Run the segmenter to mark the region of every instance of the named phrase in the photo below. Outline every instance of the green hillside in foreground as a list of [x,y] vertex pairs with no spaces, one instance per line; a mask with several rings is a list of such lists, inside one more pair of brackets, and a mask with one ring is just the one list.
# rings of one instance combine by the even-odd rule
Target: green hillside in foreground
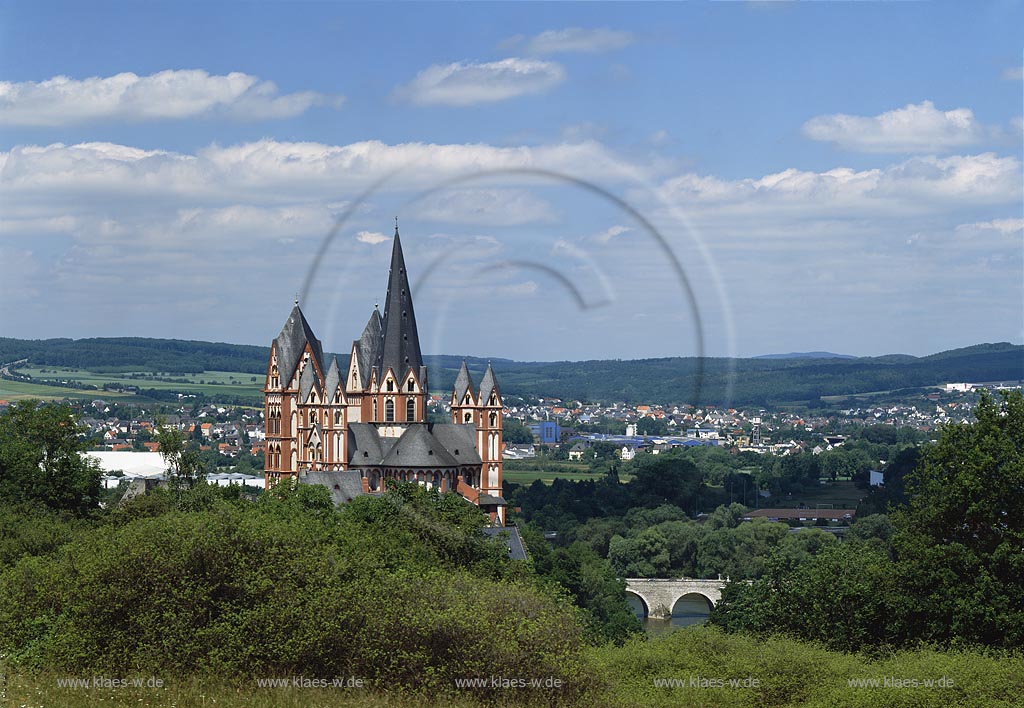
[[[905,355],[853,358],[756,358],[744,359],[676,357],[650,359],[530,362],[470,357],[465,358],[477,381],[490,360],[505,393],[523,396],[544,396],[600,402],[727,403],[735,405],[770,405],[782,403],[816,401],[819,397],[926,387],[957,381],[984,382],[1017,382],[1024,378],[1024,346],[996,342],[947,351],[923,357]],[[26,340],[0,338],[0,364],[26,359],[36,367],[66,367],[98,373],[157,372],[169,377],[207,372],[230,372],[260,376],[265,373],[268,347],[165,339],[113,338]],[[433,392],[450,389],[463,357],[446,355],[426,356]],[[348,357],[339,355],[339,360],[344,366]],[[255,395],[250,389],[239,394]]]

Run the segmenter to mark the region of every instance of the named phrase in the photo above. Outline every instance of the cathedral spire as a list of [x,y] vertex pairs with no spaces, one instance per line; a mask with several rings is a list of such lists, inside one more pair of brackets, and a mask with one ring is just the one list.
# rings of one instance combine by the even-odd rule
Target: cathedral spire
[[399,379],[404,379],[410,368],[418,376],[423,365],[409,283],[396,219],[396,225],[388,286],[382,321],[382,344],[378,359],[379,372],[382,377],[389,367]]

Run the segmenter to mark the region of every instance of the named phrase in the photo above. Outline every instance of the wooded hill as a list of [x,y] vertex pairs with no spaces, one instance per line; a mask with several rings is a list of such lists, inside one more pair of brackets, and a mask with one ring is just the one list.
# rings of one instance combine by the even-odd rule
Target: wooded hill
[[[1024,345],[982,344],[921,357],[902,355],[855,358],[660,358],[654,359],[529,362],[471,357],[465,359],[478,382],[489,360],[498,374],[503,393],[527,397],[540,396],[595,402],[696,402],[739,405],[769,405],[793,402],[818,402],[819,397],[926,387],[949,382],[1017,382],[1024,378]],[[84,369],[99,372],[149,371],[175,374],[226,371],[264,374],[268,355],[268,347],[165,339],[113,338],[26,340],[0,338],[0,364],[26,359],[33,364]],[[426,356],[432,392],[450,389],[463,357],[446,355]],[[346,366],[348,356],[339,354],[339,364]]]

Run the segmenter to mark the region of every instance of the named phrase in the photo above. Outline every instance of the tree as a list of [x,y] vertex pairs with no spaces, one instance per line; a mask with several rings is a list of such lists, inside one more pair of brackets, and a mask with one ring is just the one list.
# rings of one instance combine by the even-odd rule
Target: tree
[[916,634],[930,640],[944,640],[956,637],[983,644],[1016,646],[1024,642],[1024,518],[1024,398],[1020,391],[1001,392],[999,401],[984,391],[974,412],[977,421],[972,424],[951,424],[943,427],[938,443],[926,450],[921,463],[910,474],[907,481],[909,504],[891,516],[897,529],[893,542],[909,597],[914,598],[913,627]]
[[79,454],[85,450],[78,425],[69,404],[40,404],[36,401],[26,400],[16,404],[0,415],[0,502],[41,504],[52,509],[84,514],[97,506],[101,490],[101,471],[96,462]]
[[667,503],[686,509],[693,509],[693,500],[700,490],[702,482],[702,475],[694,463],[673,452],[638,457],[634,462],[634,479],[629,486],[637,502],[645,506],[656,506]]
[[517,444],[518,443],[525,444],[534,443],[534,437],[530,429],[514,418],[506,417],[502,421],[502,427],[503,439],[505,443]]
[[180,494],[180,490],[192,488],[201,481],[205,481],[204,468],[198,450],[188,445],[184,435],[180,429],[164,425],[162,420],[157,420],[156,440],[159,445],[159,452],[167,467],[170,487]]

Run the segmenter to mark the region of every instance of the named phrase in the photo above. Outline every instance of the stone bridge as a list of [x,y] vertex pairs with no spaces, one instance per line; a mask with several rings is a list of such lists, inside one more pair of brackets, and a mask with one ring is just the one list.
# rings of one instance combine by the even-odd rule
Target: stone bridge
[[626,578],[627,591],[639,597],[643,603],[648,617],[659,619],[671,619],[673,608],[676,602],[685,595],[694,594],[702,596],[712,607],[721,599],[721,591],[727,581],[725,579],[709,580],[681,578],[671,579]]

